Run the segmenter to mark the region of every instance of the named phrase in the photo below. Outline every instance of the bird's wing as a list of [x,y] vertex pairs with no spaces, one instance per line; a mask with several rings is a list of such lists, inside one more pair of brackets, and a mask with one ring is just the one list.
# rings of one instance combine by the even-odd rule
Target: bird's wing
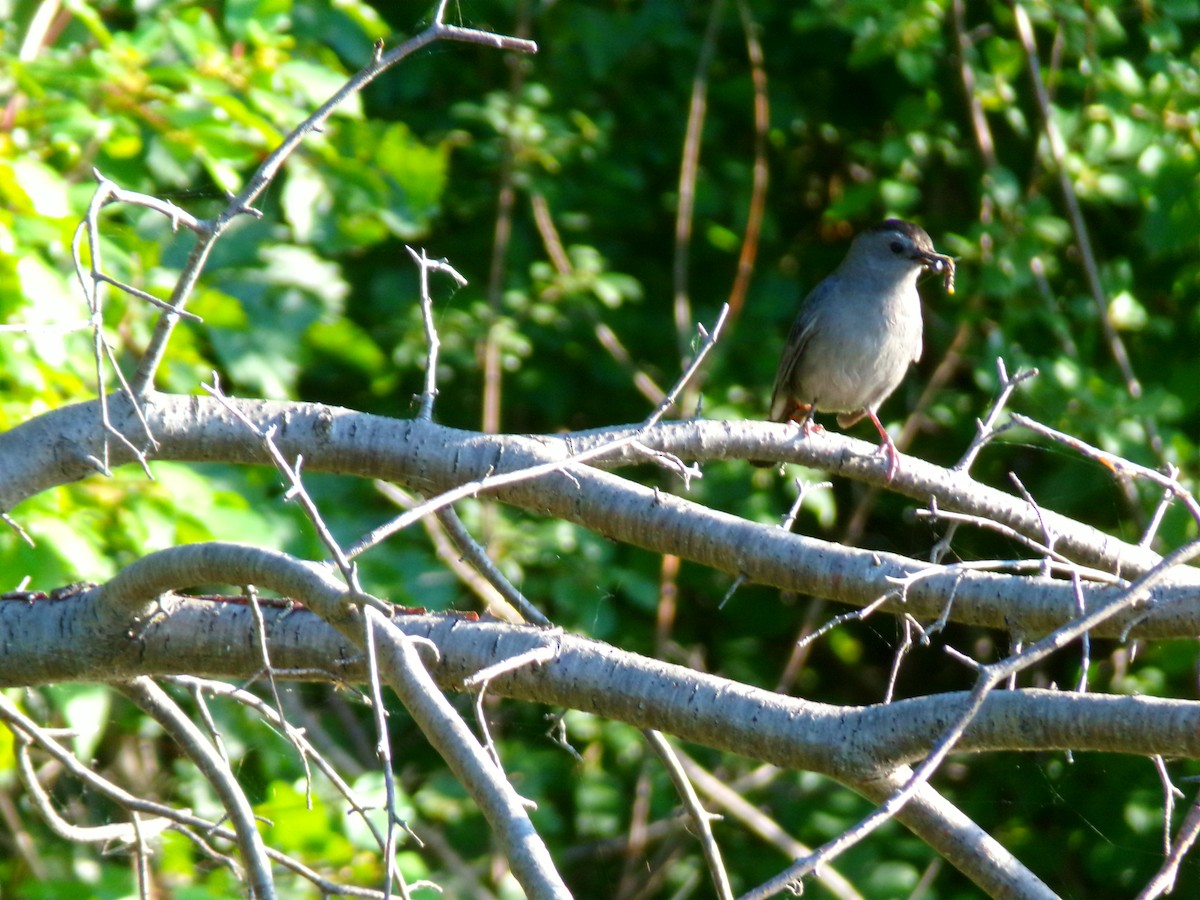
[[834,288],[834,276],[830,276],[821,282],[805,297],[794,321],[778,366],[770,406],[771,420],[776,421],[785,421],[795,402],[807,404],[814,398],[795,397],[793,393],[797,369],[813,333],[817,319],[816,311],[820,308],[823,298]]

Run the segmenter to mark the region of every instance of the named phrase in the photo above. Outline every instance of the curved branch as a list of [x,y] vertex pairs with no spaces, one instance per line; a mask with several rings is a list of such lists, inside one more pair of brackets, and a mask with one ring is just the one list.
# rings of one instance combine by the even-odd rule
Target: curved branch
[[158,551],[136,561],[87,598],[103,615],[113,615],[121,609],[143,609],[172,586],[213,583],[253,584],[298,597],[358,648],[364,633],[363,615],[369,616],[380,647],[380,666],[383,676],[433,746],[471,794],[504,850],[515,877],[530,898],[560,898],[570,896],[545,846],[537,834],[520,797],[491,762],[460,717],[440,693],[417,656],[410,639],[377,613],[378,600],[342,588],[328,568],[301,561],[282,553],[236,544],[216,542],[207,544],[185,545]]
[[149,678],[141,677],[119,685],[121,691],[140,708],[163,726],[213,787],[234,827],[249,877],[250,897],[271,900],[276,896],[274,883],[264,843],[257,827],[253,809],[228,764],[201,731],[160,687]]
[[[617,439],[625,443],[591,462],[610,466],[645,460],[646,447],[683,457],[706,459],[762,458],[765,447],[790,434],[789,458],[853,478],[881,469],[874,445],[828,433],[816,439],[796,440],[787,426],[758,422],[697,421],[659,424],[630,438],[642,426],[563,436],[482,435],[415,420],[397,420],[313,404],[232,400],[261,429],[276,428],[278,446],[285,456],[303,452],[308,469],[403,482],[429,497],[476,479],[477,491],[534,512],[566,519],[615,539],[658,552],[671,553],[751,581],[863,607],[886,597],[883,608],[934,621],[954,597],[949,619],[1033,636],[1053,630],[1077,616],[1077,598],[1071,582],[932,566],[899,555],[857,549],[753,523],[641,485],[589,465],[571,464],[573,456]],[[1133,577],[1162,560],[1151,550],[1119,540],[949,470],[907,456],[894,485],[915,497],[936,497],[939,507],[973,512],[1040,539],[1045,522],[1057,534],[1056,550],[1079,562]],[[96,474],[87,461],[99,445],[95,401],[49,412],[0,436],[0,511],[53,486]],[[245,426],[213,399],[154,394],[141,407],[159,442],[158,459],[264,464],[262,449],[246,440]],[[1200,634],[1200,570],[1180,566],[1145,606],[1118,616],[1097,629],[1095,636],[1179,638]],[[112,424],[128,434],[139,434],[142,427],[125,397],[111,398]],[[1083,585],[1088,607],[1114,597],[1121,586]],[[544,478],[514,480],[514,474],[535,465],[546,465]],[[113,466],[134,460],[125,445],[112,448]]]
[[[816,771],[840,778],[860,778],[924,758],[950,710],[959,708],[967,694],[954,692],[853,708],[801,700],[636,654],[590,639],[541,629],[448,616],[404,614],[392,619],[398,629],[437,648],[438,658],[427,665],[440,690],[462,690],[470,677],[502,661],[536,656],[553,662],[506,671],[489,682],[489,694],[585,711],[640,727],[656,728],[687,740],[786,767]],[[139,672],[155,677],[185,673],[213,678],[247,679],[260,672],[261,657],[249,607],[239,602],[169,595],[158,598],[155,618],[116,640],[96,629],[96,591],[58,602],[0,601],[0,645],[10,649],[0,658],[0,686],[127,680]],[[992,693],[955,749],[966,752],[1074,750],[1200,758],[1200,702],[1150,697],[1024,689]],[[355,642],[294,602],[260,600],[275,678],[357,683],[366,681],[365,660]],[[206,581],[237,580],[238,571],[211,570]],[[297,598],[320,604],[310,593]]]

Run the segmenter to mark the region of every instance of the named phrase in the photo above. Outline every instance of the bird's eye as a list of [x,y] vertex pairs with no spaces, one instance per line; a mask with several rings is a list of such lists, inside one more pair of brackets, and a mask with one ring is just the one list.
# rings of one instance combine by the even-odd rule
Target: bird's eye
[[891,242],[889,246],[892,252],[897,255],[901,254],[904,250],[904,244],[900,241],[896,240]]

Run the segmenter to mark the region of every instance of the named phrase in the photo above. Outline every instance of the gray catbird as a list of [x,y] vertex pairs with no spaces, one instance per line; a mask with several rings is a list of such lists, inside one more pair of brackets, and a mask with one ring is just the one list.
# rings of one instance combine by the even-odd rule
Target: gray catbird
[[922,348],[922,317],[916,282],[923,269],[943,274],[947,290],[953,292],[954,260],[936,252],[927,233],[915,224],[891,218],[857,235],[841,265],[805,297],[791,330],[777,371],[770,410],[772,422],[800,421],[806,436],[814,429],[813,412],[836,412],[838,424],[845,429],[867,415],[879,431],[888,463],[887,478],[890,482],[899,467],[896,447],[877,417],[877,408],[900,384],[910,364],[920,359]]

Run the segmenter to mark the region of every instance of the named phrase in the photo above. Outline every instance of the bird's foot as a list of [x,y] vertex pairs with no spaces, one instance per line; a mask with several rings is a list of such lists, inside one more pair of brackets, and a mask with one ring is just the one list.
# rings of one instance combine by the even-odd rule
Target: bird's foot
[[823,426],[815,421],[810,412],[799,422],[803,436],[807,438],[814,434],[822,434],[825,430]]

